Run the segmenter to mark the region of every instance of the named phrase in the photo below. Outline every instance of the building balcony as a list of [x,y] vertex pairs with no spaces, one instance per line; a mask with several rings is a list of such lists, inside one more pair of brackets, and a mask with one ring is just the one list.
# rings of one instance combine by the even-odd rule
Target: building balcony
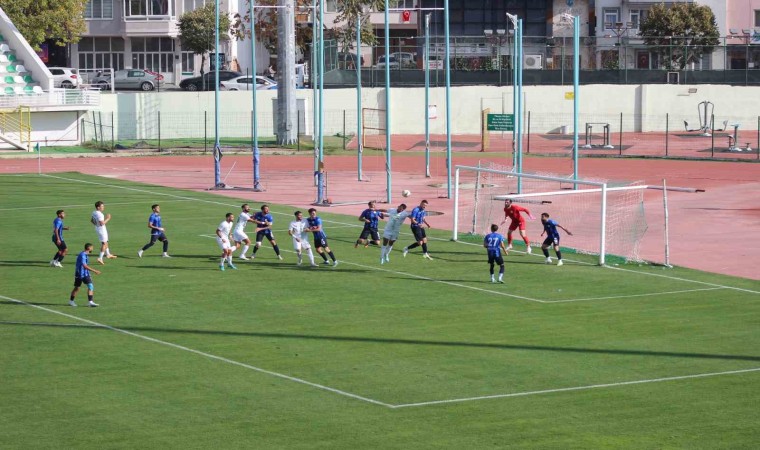
[[127,36],[148,36],[177,37],[179,33],[176,20],[172,17],[147,16],[143,17],[133,16],[124,18],[124,30]]

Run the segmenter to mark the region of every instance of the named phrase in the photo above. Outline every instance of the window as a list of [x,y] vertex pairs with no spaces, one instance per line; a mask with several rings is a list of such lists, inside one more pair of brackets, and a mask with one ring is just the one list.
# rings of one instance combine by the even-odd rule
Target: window
[[182,52],[181,54],[182,68],[182,72],[188,72],[195,73],[195,54],[191,52]]
[[186,12],[192,11],[205,5],[205,1],[203,0],[184,0],[183,3],[183,13]]
[[113,0],[89,0],[85,7],[84,18],[87,19],[113,19]]
[[620,16],[618,8],[605,8],[603,11],[603,29],[612,29],[616,22],[620,22],[619,18]]
[[159,16],[167,16],[171,14],[170,7],[170,2],[167,0],[125,0],[125,14],[127,19],[134,17]]
[[97,69],[112,68],[114,71],[124,69],[124,42],[122,38],[118,37],[105,37],[99,38],[85,37],[80,40],[78,47],[79,53],[79,68],[84,69]]
[[394,8],[405,9],[411,9],[416,8],[416,6],[417,0],[399,0],[396,7]]
[[325,12],[337,12],[337,0],[326,0],[325,5]]
[[760,10],[754,10],[754,27],[760,27]]
[[150,70],[157,72],[172,72],[174,65],[174,41],[170,38],[162,38],[154,37],[152,38],[132,38],[132,67],[136,69]]
[[641,18],[641,10],[631,10],[630,13],[629,17],[630,17],[629,21],[631,22],[631,28],[635,29],[639,29]]

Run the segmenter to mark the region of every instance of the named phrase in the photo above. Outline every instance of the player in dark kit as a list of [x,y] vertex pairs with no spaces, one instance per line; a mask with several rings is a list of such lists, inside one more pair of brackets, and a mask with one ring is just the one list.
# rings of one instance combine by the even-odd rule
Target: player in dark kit
[[151,232],[151,237],[150,242],[143,246],[142,249],[138,251],[138,257],[142,258],[143,252],[153,246],[157,240],[163,242],[163,252],[162,256],[169,259],[168,251],[169,241],[165,234],[160,214],[160,205],[155,204],[151,207],[153,212],[150,216],[148,222],[148,227]]
[[282,260],[284,258],[280,255],[280,251],[276,242],[271,228],[274,220],[271,214],[270,215],[268,205],[261,205],[261,211],[256,213],[253,218],[257,226],[256,240],[251,259],[255,258],[255,256],[260,247],[264,237],[266,237],[272,246],[278,259]]
[[430,227],[425,218],[427,214],[426,208],[428,204],[427,200],[422,200],[419,206],[414,208],[410,214],[411,226],[411,230],[415,238],[416,242],[404,248],[402,253],[405,258],[409,251],[410,250],[421,245],[423,252],[423,257],[430,260],[433,258],[428,254],[427,239],[424,226]]
[[83,250],[77,257],[75,269],[74,287],[70,295],[69,305],[75,307],[76,307],[75,298],[81,285],[84,284],[88,287],[88,305],[91,307],[95,307],[100,306],[93,301],[94,291],[94,286],[90,274],[92,272],[99,275],[101,272],[89,266],[89,255],[93,248],[92,243],[86,243]]
[[497,233],[498,229],[498,225],[492,223],[491,228],[491,233],[485,236],[483,246],[487,249],[488,261],[490,268],[490,278],[492,283],[496,282],[494,275],[494,265],[498,263],[499,267],[498,283],[503,283],[503,277],[505,268],[502,253],[507,254],[507,250],[504,244],[504,238],[501,234]]
[[64,230],[69,230],[69,227],[64,226],[65,210],[58,210],[56,213],[56,218],[53,222],[53,229],[52,242],[57,246],[57,251],[50,263],[50,266],[61,268],[63,267],[61,263],[63,260],[67,252],[67,246],[62,235]]
[[327,243],[327,237],[322,227],[322,220],[317,215],[316,209],[312,208],[308,210],[309,216],[307,220],[308,227],[307,231],[313,232],[313,237],[314,245],[318,253],[323,259],[325,264],[330,264],[326,256],[329,255],[333,262],[333,267],[337,266],[338,262],[334,254],[329,247]]
[[549,218],[551,216],[547,213],[541,213],[541,220],[544,230],[541,234],[542,237],[546,232],[547,236],[543,243],[541,248],[542,248],[543,253],[546,258],[545,263],[551,265],[552,261],[548,250],[549,246],[554,246],[553,247],[558,259],[557,266],[562,266],[563,264],[559,242],[560,242],[560,235],[557,228],[564,230],[568,235],[572,236],[572,233],[554,220]]
[[[366,247],[371,243],[377,246],[380,246],[380,241],[378,229],[378,223],[380,219],[384,218],[383,212],[375,209],[375,202],[371,200],[368,204],[368,208],[363,211],[358,220],[365,223],[359,238],[358,239],[355,244],[355,248],[362,244]],[[371,240],[367,239],[371,236]]]

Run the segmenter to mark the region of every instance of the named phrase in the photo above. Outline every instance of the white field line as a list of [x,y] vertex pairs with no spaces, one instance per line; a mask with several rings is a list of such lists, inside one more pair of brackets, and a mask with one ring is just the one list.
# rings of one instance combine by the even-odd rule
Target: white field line
[[749,373],[760,371],[760,368],[750,368],[737,370],[699,374],[648,379],[611,383],[581,386],[562,388],[520,392],[514,393],[451,399],[413,403],[393,405],[393,409],[456,403],[493,399],[529,396],[534,395],[576,391],[624,386],[690,379]]
[[303,379],[268,370],[244,363],[176,344],[96,322],[17,299],[1,295],[1,298],[20,304],[65,317],[94,326],[103,328],[165,346],[184,351],[225,363],[244,368],[275,377],[298,383],[343,396],[381,406],[392,408],[393,405],[382,402],[355,394],[308,381]]
[[615,299],[623,299],[641,297],[665,295],[678,294],[696,292],[716,290],[725,289],[720,287],[714,287],[712,288],[707,288],[683,290],[662,292],[658,292],[639,294],[612,296],[598,297],[556,300],[547,300],[543,303],[559,303],[574,302],[600,300]]
[[[47,209],[54,210],[61,209],[83,207],[87,207],[94,208],[94,202],[89,204],[71,205],[40,206],[30,207],[8,208],[0,208],[0,211],[19,211],[24,210]],[[146,204],[145,200],[140,202],[134,201],[136,202],[109,202],[108,205],[121,205],[142,204]],[[177,201],[188,201],[191,199],[183,199],[181,200],[174,200]]]
[[[338,259],[339,264],[345,264],[377,271],[385,272],[404,276],[448,285],[466,289],[513,298],[540,303],[544,303],[545,301],[498,291],[497,291],[475,287],[453,282],[445,281],[419,275],[404,272],[396,271],[381,267],[375,267],[352,262],[342,259]],[[281,252],[296,253],[295,251],[286,249],[280,249]],[[216,236],[208,235],[198,235],[201,237],[212,238],[216,238]]]
[[[75,182],[104,186],[113,188],[164,196],[186,200],[192,200],[204,203],[228,206],[239,206],[233,204],[184,196],[168,193],[161,193],[144,189],[134,188],[103,183],[69,178],[46,174],[42,174],[41,176],[60,179]],[[688,279],[683,278],[645,272],[641,272],[618,267],[606,266],[602,266],[612,270],[617,270],[641,275],[658,277],[690,283],[694,283],[719,288],[729,289],[756,294],[760,294],[760,291],[755,291],[747,289]],[[337,223],[343,225],[351,225],[344,222],[328,221],[324,222]],[[436,238],[428,238],[432,240],[445,241],[449,241],[448,239]],[[468,245],[478,245],[457,241],[455,242]],[[588,263],[574,261],[586,265],[595,265]],[[284,213],[275,213],[277,214],[288,215]]]

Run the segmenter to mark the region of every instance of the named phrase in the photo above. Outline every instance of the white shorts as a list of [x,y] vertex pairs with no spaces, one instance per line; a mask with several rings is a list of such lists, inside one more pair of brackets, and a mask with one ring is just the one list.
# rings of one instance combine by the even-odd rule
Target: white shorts
[[305,250],[310,250],[311,246],[308,240],[302,239],[300,242],[293,239],[293,244],[294,248],[296,251]]
[[103,243],[104,242],[108,242],[109,240],[108,234],[107,230],[105,226],[101,227],[97,227],[95,228],[97,236],[98,236],[99,242]]
[[398,240],[399,234],[399,232],[392,232],[384,231],[383,236],[383,238],[393,241],[394,241]]
[[226,250],[231,249],[233,248],[230,242],[226,239],[222,239],[218,237],[217,236],[216,241],[222,251]]
[[250,240],[248,236],[245,232],[241,232],[235,231],[233,233],[233,238],[235,242],[242,242],[245,240]]

